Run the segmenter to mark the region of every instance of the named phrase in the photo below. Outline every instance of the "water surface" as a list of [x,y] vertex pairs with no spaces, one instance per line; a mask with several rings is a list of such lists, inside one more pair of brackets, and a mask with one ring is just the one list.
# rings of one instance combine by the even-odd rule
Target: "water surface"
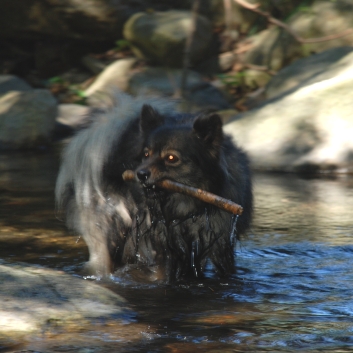
[[[126,298],[137,315],[130,324],[139,324],[141,339],[119,342],[110,338],[108,328],[106,333],[92,331],[90,335],[76,334],[74,344],[69,336],[63,336],[50,348],[42,351],[121,352],[293,352],[301,351],[320,352],[348,352],[353,350],[353,180],[349,177],[304,179],[289,174],[277,175],[256,174],[254,178],[255,208],[255,218],[250,234],[237,245],[237,273],[231,278],[219,281],[209,269],[206,279],[172,286],[146,284],[132,280],[129,275],[120,273],[110,282],[100,283]],[[49,153],[40,155],[24,154],[0,155],[0,258],[15,262],[20,261],[59,269],[77,275],[88,255],[84,242],[75,235],[69,233],[55,211],[53,191],[58,167],[58,157],[54,154]]]

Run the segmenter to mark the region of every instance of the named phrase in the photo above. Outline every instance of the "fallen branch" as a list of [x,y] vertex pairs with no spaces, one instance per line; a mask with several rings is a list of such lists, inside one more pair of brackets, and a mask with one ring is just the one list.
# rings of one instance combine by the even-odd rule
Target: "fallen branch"
[[[171,191],[181,193],[190,196],[217,207],[230,213],[237,215],[241,215],[244,209],[239,205],[229,200],[208,192],[207,191],[192,187],[176,182],[169,180],[166,179],[159,181],[156,185],[161,188]],[[132,181],[136,180],[135,173],[131,170],[126,170],[122,176],[124,181]]]
[[271,16],[270,13],[263,11],[259,9],[258,10],[259,4],[250,4],[244,0],[234,0],[237,4],[266,18],[267,21],[284,29],[290,34],[292,35],[294,39],[300,43],[305,44],[323,42],[332,40],[340,38],[348,35],[353,33],[353,29],[350,28],[338,34],[331,35],[323,37],[305,39],[301,37],[291,28],[287,25],[281,21]]

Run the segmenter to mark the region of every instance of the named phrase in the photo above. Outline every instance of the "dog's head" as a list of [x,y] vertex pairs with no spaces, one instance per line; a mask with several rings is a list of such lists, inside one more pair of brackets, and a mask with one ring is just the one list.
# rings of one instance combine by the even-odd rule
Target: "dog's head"
[[142,109],[140,121],[140,127],[144,140],[144,148],[142,152],[142,164],[136,169],[136,174],[141,183],[146,187],[154,187],[159,180],[168,179],[182,183],[187,185],[210,190],[214,184],[214,180],[219,173],[219,161],[223,139],[222,122],[219,116],[215,114],[203,115],[178,119],[163,116],[157,111],[149,105],[144,105]]

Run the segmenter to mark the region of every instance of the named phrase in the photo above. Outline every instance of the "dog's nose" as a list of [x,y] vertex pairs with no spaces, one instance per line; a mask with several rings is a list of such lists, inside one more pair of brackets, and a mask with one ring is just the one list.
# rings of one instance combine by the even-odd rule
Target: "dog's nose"
[[150,177],[151,173],[150,171],[146,169],[142,169],[137,172],[137,176],[140,181],[143,182],[145,181]]

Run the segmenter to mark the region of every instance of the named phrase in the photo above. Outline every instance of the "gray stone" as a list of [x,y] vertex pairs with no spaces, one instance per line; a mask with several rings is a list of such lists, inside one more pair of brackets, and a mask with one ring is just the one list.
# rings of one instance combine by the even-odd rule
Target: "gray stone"
[[245,71],[244,69],[244,74],[243,78],[245,86],[249,88],[254,89],[261,87],[263,87],[270,81],[272,76],[266,72],[265,71],[250,69],[246,69]]
[[[152,63],[164,66],[178,67],[182,67],[185,44],[192,28],[193,17],[191,12],[174,10],[164,12],[138,13],[131,17],[126,23],[124,27],[124,36],[130,42],[135,53],[140,58],[145,59]],[[210,55],[210,47],[212,40],[212,30],[211,25],[208,19],[198,14],[192,45],[190,49],[190,63],[193,65],[203,60]]]
[[353,167],[353,57],[353,53],[351,52],[335,63],[332,68],[332,72],[326,72],[313,78],[310,82],[303,80],[303,84],[274,99],[266,101],[261,107],[237,116],[225,126],[225,131],[232,135],[239,145],[249,153],[254,169],[263,170],[301,172],[353,173]]
[[27,84],[26,82],[19,78],[13,75],[0,75],[0,96],[5,94],[10,91],[27,91],[32,90],[32,87]]
[[0,98],[0,148],[7,149],[34,148],[50,142],[55,123],[55,119],[57,115],[57,105],[56,101],[49,91],[40,89],[21,92],[15,91],[11,91]]
[[237,59],[236,55],[232,52],[227,52],[220,54],[218,57],[218,59],[220,71],[224,72],[227,71],[231,70]]
[[84,327],[92,320],[99,318],[122,320],[132,313],[126,308],[126,302],[122,297],[90,281],[68,275],[62,272],[21,264],[10,264],[0,260],[0,313],[0,324],[1,332],[0,337],[5,334],[15,336],[22,333],[39,333],[45,330],[73,325]]
[[85,92],[85,95],[89,97],[100,92],[108,92],[115,88],[119,88],[120,90],[127,91],[129,78],[134,67],[138,62],[136,58],[128,58],[115,61],[106,68],[104,70],[88,88]]
[[75,130],[86,124],[87,116],[89,115],[90,109],[89,107],[77,104],[60,104],[58,107],[58,114],[56,119],[57,123],[67,126]]
[[279,70],[295,60],[306,56],[300,44],[294,40],[295,39],[283,30],[276,27],[272,27],[262,31],[246,39],[246,45],[250,48],[240,55],[242,62],[260,66],[264,66],[275,71]]
[[61,139],[71,135],[75,132],[87,126],[91,121],[91,110],[89,107],[77,104],[60,104],[58,107],[58,114],[56,118],[56,122],[54,132],[53,134],[55,139]]
[[[265,91],[266,98],[272,98],[281,94],[284,94],[290,90],[295,90],[300,86],[309,85],[315,82],[319,82],[333,77],[346,68],[347,65],[346,60],[350,66],[351,56],[347,55],[353,51],[353,47],[343,47],[330,49],[318,54],[305,58],[300,59],[278,72],[277,74],[268,84]],[[345,57],[345,59],[339,60]]]
[[[137,63],[136,59],[122,59],[110,65],[98,76],[96,80],[86,91],[90,105],[97,107],[106,105],[109,100],[109,95],[117,89],[136,95],[141,94],[168,97],[176,97],[180,88],[182,73],[182,69],[167,69],[160,67],[153,67],[135,68]],[[227,98],[224,93],[203,79],[201,75],[193,71],[189,70],[187,80],[187,97],[188,107],[180,107],[181,110],[198,110],[211,109],[216,110],[229,109],[230,105]]]

